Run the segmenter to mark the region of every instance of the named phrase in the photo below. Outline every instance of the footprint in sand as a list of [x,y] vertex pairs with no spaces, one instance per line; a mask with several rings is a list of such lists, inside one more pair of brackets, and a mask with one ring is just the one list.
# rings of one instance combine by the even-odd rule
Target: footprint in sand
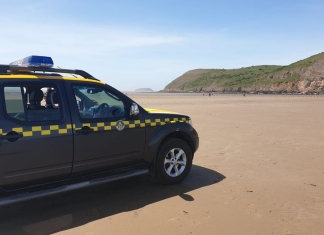
[[260,218],[261,216],[256,208],[254,204],[248,204],[248,209],[249,213],[255,215],[255,216]]

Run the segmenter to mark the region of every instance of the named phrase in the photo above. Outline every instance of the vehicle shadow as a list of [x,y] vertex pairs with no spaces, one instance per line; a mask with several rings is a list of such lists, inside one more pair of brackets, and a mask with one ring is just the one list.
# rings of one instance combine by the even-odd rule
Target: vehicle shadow
[[197,189],[215,184],[226,178],[225,176],[213,170],[199,166],[193,165],[190,173],[186,180],[179,184],[168,186],[163,185],[156,181],[153,177],[147,176],[141,176],[114,182],[102,185],[41,198],[11,205],[3,206],[0,209],[0,234],[32,234],[34,235],[49,234],[77,227],[93,221],[118,214],[122,212],[136,210],[148,205],[171,197],[178,196],[187,201],[194,201],[195,199],[188,193]]

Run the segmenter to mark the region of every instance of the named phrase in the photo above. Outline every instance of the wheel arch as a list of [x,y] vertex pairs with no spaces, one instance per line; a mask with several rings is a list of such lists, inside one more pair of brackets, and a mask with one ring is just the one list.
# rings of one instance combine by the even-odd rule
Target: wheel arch
[[192,152],[193,157],[194,155],[195,149],[193,140],[192,139],[190,136],[190,135],[183,131],[174,131],[176,132],[172,132],[165,136],[161,142],[160,141],[159,148],[157,150],[156,155],[159,152],[161,148],[164,144],[164,143],[168,141],[168,139],[174,138],[183,140],[183,141],[187,143],[190,148]]

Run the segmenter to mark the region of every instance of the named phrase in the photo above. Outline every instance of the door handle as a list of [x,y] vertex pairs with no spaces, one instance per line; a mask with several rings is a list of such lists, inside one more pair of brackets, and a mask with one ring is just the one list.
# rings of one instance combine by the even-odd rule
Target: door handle
[[14,142],[18,140],[19,138],[23,138],[23,134],[18,134],[17,132],[13,131],[10,132],[6,134],[8,135],[2,135],[1,134],[0,139],[6,139],[10,142]]
[[94,131],[94,129],[89,127],[90,126],[85,126],[80,129],[76,130],[77,135],[78,134],[82,134],[87,135],[92,132]]

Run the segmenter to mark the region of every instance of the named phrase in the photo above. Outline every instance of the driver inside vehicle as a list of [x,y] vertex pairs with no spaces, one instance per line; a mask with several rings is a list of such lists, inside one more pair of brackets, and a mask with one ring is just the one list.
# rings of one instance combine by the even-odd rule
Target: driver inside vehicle
[[107,91],[93,87],[78,86],[74,86],[73,88],[79,112],[81,118],[87,119],[92,118],[97,118],[101,119],[102,118],[123,117],[125,114],[125,106],[122,100],[121,100],[116,96],[112,94]]

